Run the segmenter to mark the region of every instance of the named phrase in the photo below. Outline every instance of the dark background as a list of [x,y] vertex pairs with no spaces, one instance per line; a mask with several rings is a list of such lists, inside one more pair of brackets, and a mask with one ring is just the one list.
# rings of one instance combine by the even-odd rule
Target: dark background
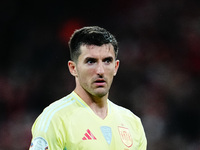
[[72,0],[42,1],[2,0],[0,3],[0,115],[0,150],[25,150],[29,148],[31,137],[31,126],[36,118],[46,106],[68,94],[74,89],[74,78],[68,73],[67,62],[69,59],[69,50],[67,44],[70,36],[75,29],[85,26],[93,25],[97,25],[105,28],[115,35],[119,42],[119,58],[121,62],[118,74],[115,78],[110,94],[110,99],[114,102],[128,108],[141,118],[147,135],[149,150],[200,150],[200,81],[199,77],[200,73],[200,1],[196,0],[112,0],[91,1],[89,0],[80,1]]

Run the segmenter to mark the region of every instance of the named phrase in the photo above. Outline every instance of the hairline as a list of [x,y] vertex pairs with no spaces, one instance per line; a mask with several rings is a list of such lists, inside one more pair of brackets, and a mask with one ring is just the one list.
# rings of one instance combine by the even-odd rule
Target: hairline
[[84,43],[80,43],[82,44],[79,44],[78,48],[77,46],[77,51],[76,52],[78,53],[77,57],[73,60],[71,61],[74,61],[76,64],[78,61],[78,59],[82,52],[81,47],[84,46],[96,46],[100,47],[104,45],[108,45],[113,46],[111,47],[113,48],[108,50],[113,50],[114,54],[114,60],[117,60],[117,52],[114,47],[112,43],[107,43],[100,45],[90,44]]

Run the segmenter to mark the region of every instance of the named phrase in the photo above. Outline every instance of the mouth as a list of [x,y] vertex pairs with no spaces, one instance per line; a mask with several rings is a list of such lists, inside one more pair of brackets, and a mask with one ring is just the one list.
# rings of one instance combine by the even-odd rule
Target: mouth
[[106,82],[104,79],[96,79],[98,80],[94,80],[96,81],[94,82],[96,86],[101,87],[105,86]]

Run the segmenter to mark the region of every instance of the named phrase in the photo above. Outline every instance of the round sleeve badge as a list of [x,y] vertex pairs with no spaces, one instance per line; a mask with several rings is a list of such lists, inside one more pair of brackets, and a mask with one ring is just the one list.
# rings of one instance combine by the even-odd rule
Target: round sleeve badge
[[41,137],[36,137],[38,138],[34,138],[31,144],[30,149],[31,150],[48,150],[48,145],[47,141],[43,138]]

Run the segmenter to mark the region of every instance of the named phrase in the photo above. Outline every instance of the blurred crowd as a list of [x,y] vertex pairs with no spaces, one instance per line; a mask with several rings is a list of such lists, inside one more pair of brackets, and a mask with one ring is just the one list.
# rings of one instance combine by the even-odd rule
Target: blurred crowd
[[108,1],[104,0],[95,2],[95,5],[91,0],[79,1],[37,1],[29,2],[9,0],[0,2],[0,43],[1,47],[0,62],[0,150],[25,150],[29,148],[31,137],[31,127],[35,119],[42,111],[45,107],[54,101],[66,95],[74,89],[74,78],[68,73],[67,62],[69,59],[69,51],[67,44],[70,36],[74,29],[89,25],[97,25],[105,28],[115,35],[119,43],[119,50],[120,68],[118,73],[114,80],[110,94],[110,99],[114,102],[130,109],[141,118],[147,137],[149,150],[199,150],[200,148],[200,78],[200,1],[196,0],[165,0],[161,1],[157,0],[136,0],[132,1],[112,0]]

